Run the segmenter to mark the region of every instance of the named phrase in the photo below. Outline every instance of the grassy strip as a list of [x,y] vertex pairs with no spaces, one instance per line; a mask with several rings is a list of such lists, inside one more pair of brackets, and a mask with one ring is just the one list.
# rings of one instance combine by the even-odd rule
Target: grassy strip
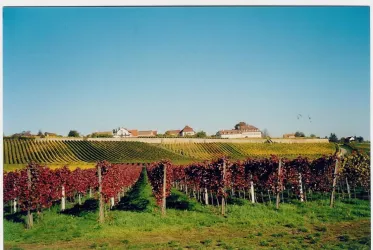
[[149,184],[147,174],[144,167],[139,179],[128,194],[124,197],[118,205],[116,209],[119,210],[135,211],[142,212],[151,212],[156,210],[156,203],[155,199],[152,194],[152,190]]
[[[186,197],[183,193],[173,190],[173,195],[167,199],[167,217],[161,218],[145,176],[139,182],[121,203],[128,206],[119,206],[114,210],[108,211],[105,225],[99,225],[97,221],[98,215],[97,210],[89,211],[74,215],[66,213],[62,214],[58,213],[58,208],[54,207],[49,211],[45,211],[42,219],[36,219],[35,228],[31,230],[25,230],[22,224],[8,220],[4,220],[4,237],[6,249],[134,249],[251,249],[266,248],[289,249],[338,249],[342,248],[359,249],[369,249],[370,243],[370,206],[368,201],[356,200],[349,202],[337,202],[334,209],[329,208],[327,199],[303,203],[295,201],[282,205],[278,212],[271,206],[264,204],[251,204],[247,201],[241,199],[228,205],[228,218],[220,217],[218,208],[202,205]],[[143,206],[145,200],[147,204]]]

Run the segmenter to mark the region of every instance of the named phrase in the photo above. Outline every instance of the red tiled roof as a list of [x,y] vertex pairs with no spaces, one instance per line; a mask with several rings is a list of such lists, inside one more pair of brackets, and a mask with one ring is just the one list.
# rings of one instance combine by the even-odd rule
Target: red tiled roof
[[172,135],[175,134],[179,134],[180,132],[180,130],[169,130],[164,133]]
[[258,128],[254,126],[250,125],[245,125],[247,126],[242,126],[241,125],[240,130],[258,130]]
[[260,132],[260,130],[254,126],[250,125],[244,125],[246,126],[241,126],[239,130],[234,129],[232,130],[223,130],[217,131],[221,134],[241,134],[245,132]]
[[138,130],[128,130],[131,134],[133,136],[138,136]]
[[240,134],[243,133],[239,130],[221,130],[220,129],[219,134]]
[[184,130],[180,131],[181,133],[184,132],[194,132],[194,130],[190,127],[187,125],[182,129]]
[[150,131],[138,131],[138,136],[155,136],[156,132],[157,131],[148,130]]

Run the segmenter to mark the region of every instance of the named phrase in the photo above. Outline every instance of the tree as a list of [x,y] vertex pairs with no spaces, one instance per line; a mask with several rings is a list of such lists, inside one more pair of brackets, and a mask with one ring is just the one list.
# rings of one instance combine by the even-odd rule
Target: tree
[[238,130],[242,127],[245,126],[246,126],[248,125],[244,122],[239,122],[239,123],[235,125],[235,129]]
[[338,142],[338,138],[335,133],[331,133],[329,137],[329,141],[332,142]]
[[341,137],[339,141],[341,143],[345,143],[346,138],[345,137]]
[[265,138],[269,137],[270,135],[267,129],[265,128],[262,133],[262,137]]
[[295,134],[295,137],[305,137],[305,134],[302,132],[297,131]]
[[356,140],[360,143],[362,143],[364,140],[365,139],[361,136],[357,137],[356,136]]
[[74,130],[70,130],[69,134],[68,132],[68,137],[80,137],[80,135],[78,131]]
[[315,134],[311,134],[310,136],[311,138],[315,138],[317,136]]
[[207,133],[205,132],[201,130],[202,131],[197,132],[196,135],[197,138],[204,138],[208,135],[205,134]]
[[37,136],[43,136],[43,132],[40,130],[39,129]]

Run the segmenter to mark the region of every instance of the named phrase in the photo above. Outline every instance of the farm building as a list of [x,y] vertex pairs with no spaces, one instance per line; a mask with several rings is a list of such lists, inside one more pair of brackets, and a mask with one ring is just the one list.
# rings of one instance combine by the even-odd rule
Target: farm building
[[169,130],[165,132],[165,135],[172,136],[191,136],[195,135],[195,131],[190,126],[186,125],[182,130]]
[[52,133],[46,132],[44,134],[45,137],[56,137],[59,136],[55,133]]
[[133,130],[128,130],[131,135],[131,137],[138,137],[139,133],[139,131],[135,129]]
[[153,137],[157,135],[157,131],[150,130],[146,131],[140,131],[136,129],[132,130],[129,130],[125,128],[119,128],[113,130],[113,134],[115,138],[126,137]]
[[154,131],[150,130],[148,131],[138,131],[138,137],[153,137],[157,135],[157,131]]
[[349,137],[346,137],[344,142],[347,143],[351,143],[349,142],[355,141],[355,137],[353,136]]
[[283,138],[287,138],[292,139],[290,138],[295,138],[295,134],[293,133],[291,134],[285,134],[284,133]]
[[195,131],[190,127],[187,125],[180,131],[179,135],[182,136],[191,136],[195,135]]
[[125,128],[121,127],[122,128],[114,129],[113,132],[113,136],[114,138],[125,137],[132,137],[132,135],[130,131]]
[[235,129],[229,130],[221,130],[217,132],[217,136],[218,136],[222,138],[261,138],[262,136],[262,134],[260,130],[254,126],[246,124],[247,123],[241,122],[235,126]]

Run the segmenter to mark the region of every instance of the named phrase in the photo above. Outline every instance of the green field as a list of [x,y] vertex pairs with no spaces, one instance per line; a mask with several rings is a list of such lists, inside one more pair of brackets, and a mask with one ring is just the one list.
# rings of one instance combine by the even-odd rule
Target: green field
[[351,143],[351,147],[355,149],[360,150],[369,155],[370,155],[370,143]]
[[95,162],[102,160],[107,160],[113,163],[144,163],[158,161],[164,159],[168,159],[177,164],[186,164],[195,161],[209,160],[223,156],[227,156],[234,160],[243,159],[250,157],[267,157],[273,154],[283,157],[292,158],[302,155],[310,158],[314,158],[335,153],[335,148],[334,144],[328,143],[306,143],[286,144],[274,143],[276,144],[254,143],[187,143],[165,144],[154,144],[138,142],[112,141],[75,141],[71,140],[61,141],[47,141],[4,139],[4,149],[3,153],[5,170],[12,170],[21,168],[26,164],[31,161],[50,166],[53,168],[69,165],[73,169],[80,166],[84,168],[93,166]]
[[[167,216],[162,217],[157,207],[144,171],[142,178],[128,194],[121,201],[115,209],[106,211],[106,223],[98,225],[97,201],[88,199],[80,206],[69,203],[67,211],[60,213],[58,204],[35,218],[34,228],[30,230],[24,229],[23,222],[25,215],[21,213],[12,215],[6,212],[4,218],[4,235],[5,249],[274,249],[370,249],[370,202],[356,199],[342,200],[338,197],[334,208],[329,208],[329,201],[327,196],[319,196],[314,199],[309,195],[309,202],[301,203],[296,200],[287,201],[280,205],[280,210],[276,211],[273,204],[264,203],[250,204],[247,200],[239,199],[229,200],[227,216],[220,216],[218,207],[202,205],[192,198],[187,198],[185,194],[176,190],[172,190],[172,194],[167,200]],[[4,211],[9,211],[7,206]]]

